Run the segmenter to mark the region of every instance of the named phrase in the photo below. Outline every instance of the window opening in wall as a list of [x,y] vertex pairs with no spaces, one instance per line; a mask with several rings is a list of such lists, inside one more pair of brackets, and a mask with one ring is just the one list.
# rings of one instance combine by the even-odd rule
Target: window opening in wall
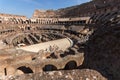
[[7,70],[8,69],[4,68],[5,77],[7,74]]

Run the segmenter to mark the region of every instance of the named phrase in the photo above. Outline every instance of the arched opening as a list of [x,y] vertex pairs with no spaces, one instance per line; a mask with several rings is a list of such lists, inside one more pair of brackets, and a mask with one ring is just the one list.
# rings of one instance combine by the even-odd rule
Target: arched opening
[[30,26],[26,26],[25,29],[27,30],[31,30],[31,27]]
[[30,24],[31,22],[31,20],[26,20],[26,24]]
[[19,74],[24,74],[33,73],[32,69],[28,67],[24,66],[22,66],[18,68],[17,69],[16,73]]
[[45,67],[43,67],[43,71],[49,71],[58,70],[56,69],[58,68],[53,65],[48,64],[50,65],[45,65]]
[[77,68],[77,63],[75,61],[71,61],[66,64],[64,69],[67,70],[69,70]]

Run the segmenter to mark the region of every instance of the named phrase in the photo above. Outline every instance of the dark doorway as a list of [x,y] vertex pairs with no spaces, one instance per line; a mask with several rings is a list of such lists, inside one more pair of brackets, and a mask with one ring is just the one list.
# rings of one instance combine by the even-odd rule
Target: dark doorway
[[77,65],[75,61],[71,61],[67,63],[64,69],[67,70],[69,70],[77,68]]
[[20,70],[25,74],[29,73],[33,73],[32,69],[28,67],[24,66],[22,66],[16,69]]
[[45,68],[44,66],[43,71],[50,71],[57,70],[57,68],[53,65],[45,65]]

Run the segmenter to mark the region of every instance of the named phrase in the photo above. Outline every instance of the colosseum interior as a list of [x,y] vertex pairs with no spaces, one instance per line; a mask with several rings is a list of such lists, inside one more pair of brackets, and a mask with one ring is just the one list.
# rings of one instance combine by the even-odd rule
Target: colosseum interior
[[0,80],[120,80],[120,54],[119,56],[120,50],[120,0],[92,0],[92,1],[78,5],[60,9],[56,10],[35,10],[33,16],[29,19],[25,16],[20,15],[4,14],[0,13],[0,71]]

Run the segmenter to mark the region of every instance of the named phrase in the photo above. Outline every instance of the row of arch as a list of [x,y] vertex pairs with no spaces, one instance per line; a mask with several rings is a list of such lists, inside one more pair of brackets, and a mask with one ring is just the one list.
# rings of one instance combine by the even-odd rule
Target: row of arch
[[[15,75],[26,74],[33,73],[37,73],[41,72],[41,69],[38,69],[42,67],[37,67],[29,65],[21,65],[21,66],[4,68],[4,74],[5,76],[10,75]],[[72,60],[74,61],[68,61],[70,62],[66,63],[63,69],[57,69],[57,66],[53,65],[54,64],[49,64],[45,65],[42,69],[42,71],[46,72],[47,71],[51,71],[64,70],[68,70],[77,69],[78,66],[77,65],[76,61]],[[9,71],[12,70],[14,71]],[[39,72],[39,70],[40,70],[40,71]],[[11,72],[11,73],[10,74],[10,72]]]
[[58,20],[57,18],[55,19],[51,19],[53,18],[49,19],[44,18],[46,19],[38,19],[40,18],[36,19],[36,23],[41,24],[57,24]]
[[[0,22],[0,23],[13,24],[55,24],[60,25],[58,24],[62,25],[61,24],[63,25],[68,24],[85,24],[87,20],[80,20],[82,19],[75,21],[76,20],[72,21],[70,20],[64,21],[64,19],[62,18],[53,18],[55,19],[51,18],[50,19],[42,18],[44,19],[39,18],[33,19],[35,20],[29,19],[24,20],[20,18],[16,19],[18,18],[8,18],[8,20],[1,19]],[[63,19],[63,21],[58,20],[60,19]],[[67,19],[69,18],[64,18]],[[78,18],[80,18],[79,16]],[[69,19],[71,19],[70,17]]]
[[22,24],[26,23],[24,19],[20,18],[13,18],[15,17],[11,18],[13,17],[7,18],[1,18],[0,16],[0,23],[4,23],[8,24],[9,23],[13,24],[17,24],[21,23]]
[[[109,23],[109,24],[113,22],[115,23],[116,20],[117,20],[117,18],[120,13],[119,11],[112,11],[112,12],[102,13],[102,14],[96,14],[96,15],[94,15],[90,18],[90,20],[89,20],[88,24],[98,24],[93,26],[97,26],[97,25],[104,25]],[[117,23],[117,22],[116,23]]]

